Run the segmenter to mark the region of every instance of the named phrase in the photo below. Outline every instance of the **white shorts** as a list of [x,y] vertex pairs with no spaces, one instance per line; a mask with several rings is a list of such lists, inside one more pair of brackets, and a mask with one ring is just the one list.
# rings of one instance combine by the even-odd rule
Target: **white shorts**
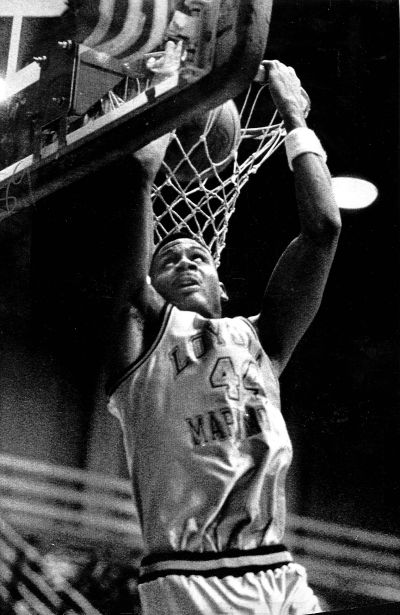
[[220,554],[211,553],[193,554],[176,554],[177,558],[172,559],[170,554],[164,557],[148,557],[143,560],[139,582],[139,591],[143,615],[303,615],[321,612],[318,600],[308,585],[305,569],[301,565],[293,563],[292,558],[281,544],[239,553],[235,552]]

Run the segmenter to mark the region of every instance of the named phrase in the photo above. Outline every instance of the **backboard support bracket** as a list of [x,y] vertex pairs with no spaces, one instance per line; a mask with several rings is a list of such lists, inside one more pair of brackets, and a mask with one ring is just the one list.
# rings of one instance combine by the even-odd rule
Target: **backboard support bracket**
[[[70,41],[51,41],[41,65],[39,84],[30,84],[29,91],[36,90],[36,104],[29,110],[32,117],[32,150],[0,171],[0,208],[6,193],[13,196],[12,212],[7,202],[7,212],[12,213],[115,161],[127,152],[137,149],[188,120],[194,112],[206,111],[236,96],[248,86],[256,74],[265,51],[271,18],[272,0],[210,0],[191,4],[205,8],[199,19],[180,31],[172,25],[166,35],[166,42],[182,43],[184,60],[178,71],[164,72],[162,76],[105,114],[93,117],[85,125],[84,118],[104,95],[130,80],[136,80],[144,74],[150,57],[156,63],[160,51],[147,54],[130,64],[98,51]],[[15,96],[25,93],[21,90]]]

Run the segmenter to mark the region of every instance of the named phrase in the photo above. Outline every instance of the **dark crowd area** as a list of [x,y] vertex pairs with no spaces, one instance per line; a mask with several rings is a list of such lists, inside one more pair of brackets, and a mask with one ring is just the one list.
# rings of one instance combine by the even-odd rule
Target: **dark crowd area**
[[[16,557],[12,569],[12,575],[8,585],[9,599],[4,603],[0,597],[0,615],[42,615],[46,608],[55,615],[84,615],[88,612],[76,596],[75,590],[102,615],[140,615],[140,611],[137,586],[138,569],[125,563],[114,563],[111,557],[101,557],[96,554],[73,555],[61,552],[47,552],[42,555],[41,564],[28,559],[25,553],[21,551]],[[49,589],[55,591],[58,597],[55,601],[50,598],[51,592],[44,590],[44,584]]]

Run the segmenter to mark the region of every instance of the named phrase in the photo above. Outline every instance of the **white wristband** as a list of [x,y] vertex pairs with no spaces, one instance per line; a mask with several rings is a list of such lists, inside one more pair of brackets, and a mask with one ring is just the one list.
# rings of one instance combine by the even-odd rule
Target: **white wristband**
[[304,153],[313,153],[319,155],[326,163],[327,156],[325,151],[322,146],[320,141],[314,131],[306,127],[298,127],[288,133],[285,139],[285,146],[289,167],[293,172],[293,160],[298,156]]

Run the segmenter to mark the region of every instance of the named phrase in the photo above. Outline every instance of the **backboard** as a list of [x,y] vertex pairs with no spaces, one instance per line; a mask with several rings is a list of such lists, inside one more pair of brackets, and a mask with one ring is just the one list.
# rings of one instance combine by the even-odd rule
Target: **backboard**
[[194,111],[207,110],[239,94],[255,76],[266,47],[273,0],[128,0],[118,4],[111,0],[99,0],[88,3],[66,2],[62,0],[22,0],[17,3],[6,0],[0,4],[0,29],[6,42],[1,62],[3,99],[0,105],[1,150],[0,155],[0,218],[7,216],[150,141],[187,120]]

